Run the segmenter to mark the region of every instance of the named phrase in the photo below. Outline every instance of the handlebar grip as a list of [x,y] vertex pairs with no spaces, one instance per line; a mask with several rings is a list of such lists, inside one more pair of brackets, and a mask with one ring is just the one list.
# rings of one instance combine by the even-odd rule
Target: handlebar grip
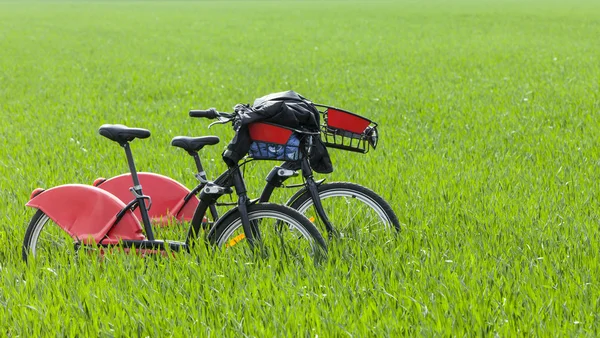
[[217,118],[219,115],[218,111],[214,108],[211,108],[207,110],[190,110],[189,112],[189,116],[192,117],[204,118],[213,119]]

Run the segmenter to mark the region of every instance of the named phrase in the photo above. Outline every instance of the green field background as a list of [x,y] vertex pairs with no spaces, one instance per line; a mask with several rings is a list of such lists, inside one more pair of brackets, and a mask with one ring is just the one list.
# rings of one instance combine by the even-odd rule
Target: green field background
[[[600,1],[409,0],[379,2],[313,1],[244,1],[200,2],[140,1],[0,2],[0,336],[320,336],[598,336],[600,328],[599,227],[600,125]],[[330,260],[322,267],[243,261],[207,249],[170,259],[149,260],[116,254],[99,261],[88,259],[73,265],[41,266],[21,263],[21,243],[33,211],[24,206],[32,189],[70,183],[91,183],[97,176],[110,177],[128,170],[120,147],[96,134],[102,123],[118,123],[151,129],[152,138],[131,143],[139,170],[162,173],[193,188],[193,164],[183,151],[168,146],[175,135],[219,135],[222,144],[201,151],[211,177],[225,169],[219,154],[234,132],[228,127],[207,128],[208,122],[187,117],[188,109],[214,107],[224,111],[268,93],[292,89],[314,101],[338,106],[378,121],[382,140],[376,150],[364,155],[331,150],[335,171],[323,179],[358,182],[382,194],[394,208],[403,227],[401,234],[375,246],[362,246],[359,239],[330,243]],[[250,195],[256,196],[272,163],[256,163],[246,171]]]

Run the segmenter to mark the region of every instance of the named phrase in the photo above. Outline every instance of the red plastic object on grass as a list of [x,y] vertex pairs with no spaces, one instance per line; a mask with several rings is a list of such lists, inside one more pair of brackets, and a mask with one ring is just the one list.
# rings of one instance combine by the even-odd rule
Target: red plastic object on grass
[[74,239],[88,241],[92,240],[96,243],[115,244],[121,239],[136,240],[144,240],[144,236],[138,219],[131,211],[127,211],[119,222],[113,227],[116,220],[116,216],[126,205],[120,200],[111,194],[101,189],[92,186],[77,184],[68,184],[55,187],[41,192],[37,188],[31,195],[37,194],[25,205],[41,210],[51,219]]
[[[180,183],[166,176],[153,173],[141,172],[137,174],[145,195],[150,196],[152,200],[152,206],[148,211],[153,224],[162,225],[166,225],[174,220],[183,221],[191,221],[194,213],[199,203],[198,199],[194,194],[187,202],[183,199],[190,193],[190,190]],[[134,197],[129,189],[132,185],[132,175],[128,173],[108,179],[99,178],[94,181],[94,186],[106,191],[115,196],[123,202],[128,203],[134,199]],[[138,219],[142,219],[138,208],[134,212]]]

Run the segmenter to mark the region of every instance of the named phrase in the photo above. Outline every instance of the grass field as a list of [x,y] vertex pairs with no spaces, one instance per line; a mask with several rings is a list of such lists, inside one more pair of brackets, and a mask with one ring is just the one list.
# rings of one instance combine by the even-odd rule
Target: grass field
[[[251,2],[117,2],[0,2],[0,336],[320,336],[598,336],[600,329],[600,252],[599,240],[600,113],[600,3],[592,0],[555,1],[533,0],[427,0],[384,2]],[[229,127],[206,129],[207,122],[187,118],[188,109],[214,107],[225,111],[267,93],[292,89],[314,101],[346,108],[380,123],[381,145],[367,156],[331,150],[335,171],[324,178],[361,183],[382,194],[393,206],[403,226],[402,235],[376,245],[363,245],[359,239],[330,243],[330,258],[324,266],[291,266],[277,262],[243,261],[205,249],[173,259],[146,259],[116,254],[99,261],[91,259],[51,267],[21,262],[21,243],[33,211],[24,206],[32,189],[70,183],[90,183],[98,176],[110,177],[128,170],[121,149],[96,133],[102,123],[118,123],[151,129],[152,138],[131,143],[138,168],[170,176],[190,187],[194,185],[192,161],[168,145],[172,136],[216,134],[225,142],[234,135]],[[259,163],[247,175],[251,196],[258,194],[272,163]],[[219,157],[224,143],[203,151],[209,173],[216,174],[225,168]]]

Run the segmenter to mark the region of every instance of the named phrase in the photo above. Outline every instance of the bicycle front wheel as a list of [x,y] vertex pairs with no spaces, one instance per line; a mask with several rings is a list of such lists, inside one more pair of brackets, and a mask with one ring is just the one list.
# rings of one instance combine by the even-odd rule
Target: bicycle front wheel
[[254,256],[258,252],[264,257],[280,260],[289,260],[299,262],[303,261],[308,255],[318,262],[325,258],[327,253],[325,241],[315,226],[305,217],[297,211],[285,206],[266,203],[249,205],[247,210],[250,222],[260,231],[260,238],[253,246],[248,243],[244,232],[240,213],[237,209],[225,215],[214,224],[207,236],[209,242],[235,255]]
[[[358,184],[343,182],[333,182],[319,185],[318,190],[319,196],[325,212],[333,226],[342,237],[362,238],[379,236],[383,238],[392,233],[400,232],[400,224],[396,215],[388,203],[380,196],[371,190]],[[288,201],[288,205],[303,214],[312,221],[318,224],[320,229],[325,231],[325,226],[319,217],[314,207],[314,203],[308,190],[304,189],[298,192]]]

